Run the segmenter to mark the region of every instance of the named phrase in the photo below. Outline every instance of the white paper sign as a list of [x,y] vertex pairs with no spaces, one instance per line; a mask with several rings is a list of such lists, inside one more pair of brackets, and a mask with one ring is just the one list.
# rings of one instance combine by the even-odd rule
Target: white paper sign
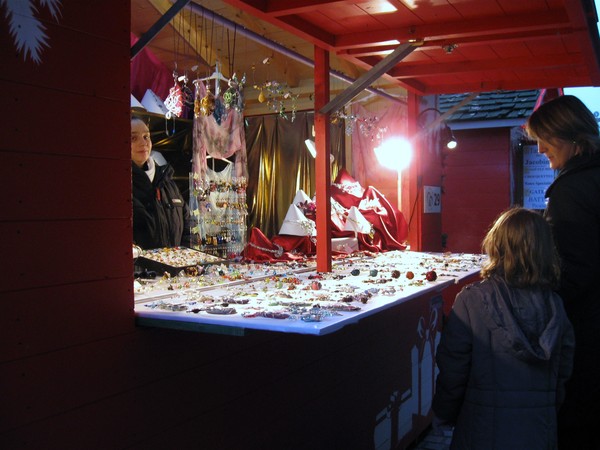
[[555,171],[549,167],[548,159],[543,155],[538,153],[537,145],[527,145],[523,147],[523,207],[531,209],[544,209],[546,205],[545,200],[545,191],[555,178]]
[[424,213],[441,213],[441,187],[437,186],[424,186]]

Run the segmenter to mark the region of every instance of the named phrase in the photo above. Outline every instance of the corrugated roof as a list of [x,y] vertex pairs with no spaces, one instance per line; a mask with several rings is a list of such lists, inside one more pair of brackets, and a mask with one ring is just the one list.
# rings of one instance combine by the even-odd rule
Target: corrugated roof
[[[446,121],[451,122],[485,121],[490,120],[498,121],[503,120],[525,119],[532,113],[538,98],[540,94],[540,90],[526,90],[524,91],[497,91],[481,93],[468,103],[464,105],[450,116]],[[446,112],[466,98],[469,94],[465,93],[463,94],[448,94],[440,95],[438,99],[438,109],[442,112]]]

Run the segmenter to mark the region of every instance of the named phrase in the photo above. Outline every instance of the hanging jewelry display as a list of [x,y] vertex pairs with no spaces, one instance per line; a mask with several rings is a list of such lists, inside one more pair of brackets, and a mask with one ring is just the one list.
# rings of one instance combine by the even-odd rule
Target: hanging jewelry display
[[[194,224],[192,231],[194,238],[194,248],[215,256],[228,259],[234,259],[240,256],[244,250],[247,238],[247,211],[246,198],[247,174],[243,120],[243,98],[242,93],[245,77],[238,79],[234,71],[235,32],[231,48],[228,34],[228,55],[230,80],[222,75],[219,55],[215,55],[215,70],[211,75],[194,81],[196,92],[194,107],[194,141],[193,172],[190,176],[190,202]],[[221,93],[221,83],[227,83],[227,88]],[[230,161],[225,158],[235,155],[235,161]],[[211,44],[214,33],[214,21],[211,33]],[[210,169],[207,164],[208,156],[212,163]],[[224,169],[216,170],[224,165]]]

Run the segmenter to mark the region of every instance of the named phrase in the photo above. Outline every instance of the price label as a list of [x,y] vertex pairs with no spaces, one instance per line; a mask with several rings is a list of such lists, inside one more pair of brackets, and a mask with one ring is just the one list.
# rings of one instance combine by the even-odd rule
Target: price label
[[424,186],[424,213],[441,213],[441,187],[437,186]]

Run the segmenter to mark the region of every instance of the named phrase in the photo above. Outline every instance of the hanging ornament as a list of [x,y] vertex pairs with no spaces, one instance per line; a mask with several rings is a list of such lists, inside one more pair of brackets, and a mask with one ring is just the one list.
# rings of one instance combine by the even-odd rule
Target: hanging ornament
[[226,109],[230,109],[234,105],[237,99],[236,98],[237,95],[236,90],[230,87],[224,92],[223,97]]
[[177,73],[173,71],[174,85],[169,91],[169,94],[164,103],[169,113],[177,117],[180,117],[183,107],[183,101],[182,92],[180,87],[177,81]]
[[214,117],[217,124],[221,125],[222,120],[226,120],[227,116],[228,115],[222,100],[221,101],[221,97],[215,97],[214,101],[213,116]]
[[215,100],[214,96],[210,90],[210,87],[207,86],[206,90],[206,94],[200,101],[200,113],[205,116],[209,116],[214,111],[215,107]]
[[201,80],[197,79],[193,81],[195,88],[194,110],[194,117],[197,118],[202,114],[201,101],[202,100],[200,96],[200,86]]
[[232,76],[228,81],[228,88],[223,95],[223,97],[226,109],[234,108],[235,110],[240,111],[243,109],[243,102],[241,98],[241,89],[243,88],[243,84],[245,80],[245,76],[243,77],[241,83],[237,78],[237,76],[234,72]]
[[334,125],[338,125],[341,121],[342,120],[341,116],[340,111],[336,111],[331,115],[330,119],[330,123]]
[[239,112],[243,111],[245,106],[244,103],[243,91],[246,80],[246,73],[242,76],[241,80],[238,80],[236,74],[234,73],[233,79],[236,84],[237,82],[237,101],[235,105],[234,104],[234,109]]
[[188,84],[189,79],[188,79],[187,75],[183,75],[178,78],[178,80],[181,84],[182,101],[184,105],[189,107],[193,106],[194,102],[194,95]]

